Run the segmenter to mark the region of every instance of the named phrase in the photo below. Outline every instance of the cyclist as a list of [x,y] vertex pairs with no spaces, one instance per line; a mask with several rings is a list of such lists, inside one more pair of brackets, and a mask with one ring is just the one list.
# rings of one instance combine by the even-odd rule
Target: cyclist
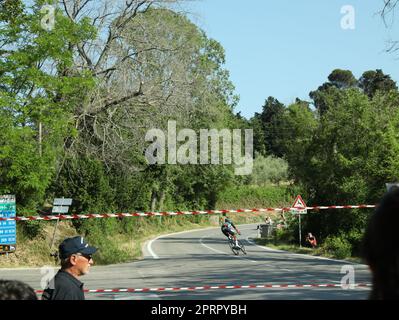
[[234,224],[230,219],[226,217],[221,227],[221,230],[224,235],[229,238],[232,237],[235,242],[235,246],[238,248],[240,248],[240,247],[237,240],[236,233],[241,234],[240,232]]

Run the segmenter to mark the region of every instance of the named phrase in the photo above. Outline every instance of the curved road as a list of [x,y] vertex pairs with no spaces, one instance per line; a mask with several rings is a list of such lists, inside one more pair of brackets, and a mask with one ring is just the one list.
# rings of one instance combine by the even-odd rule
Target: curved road
[[[269,249],[255,245],[251,240],[257,236],[256,224],[238,226],[248,254],[244,256],[234,256],[228,246],[226,239],[218,227],[180,233],[159,237],[147,243],[144,251],[146,259],[136,262],[105,266],[93,266],[89,275],[82,277],[86,289],[147,288],[192,287],[208,285],[213,286],[225,285],[302,284],[340,284],[345,274],[341,273],[342,266],[348,265],[354,268],[355,283],[370,283],[370,273],[367,266],[341,261],[296,254]],[[370,288],[360,288],[345,290],[341,288],[260,288],[258,289],[224,289],[192,291],[128,293],[86,293],[86,299],[128,299],[132,300],[165,299],[231,299],[235,300],[248,299],[291,299],[295,300],[312,299],[367,299]],[[36,289],[40,290],[41,269],[0,269],[2,279],[18,279],[26,282]]]

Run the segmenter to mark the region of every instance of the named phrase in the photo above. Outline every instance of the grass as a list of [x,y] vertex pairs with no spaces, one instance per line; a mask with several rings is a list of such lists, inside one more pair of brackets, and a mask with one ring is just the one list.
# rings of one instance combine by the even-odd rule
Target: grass
[[274,249],[286,251],[294,253],[311,255],[312,256],[317,256],[324,257],[332,259],[337,259],[345,261],[349,261],[355,263],[363,263],[362,259],[358,257],[347,257],[344,259],[340,259],[333,254],[326,253],[323,249],[323,247],[313,248],[290,244],[285,243],[281,242],[277,242],[272,239],[259,238],[254,240],[256,244]]

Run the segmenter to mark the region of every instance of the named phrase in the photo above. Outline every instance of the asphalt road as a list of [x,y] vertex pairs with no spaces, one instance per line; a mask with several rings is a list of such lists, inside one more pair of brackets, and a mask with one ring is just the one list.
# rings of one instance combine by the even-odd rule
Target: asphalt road
[[[150,288],[186,287],[231,285],[298,284],[340,284],[345,274],[340,272],[343,266],[350,266],[354,271],[355,283],[370,283],[370,273],[366,265],[327,259],[272,250],[255,245],[251,240],[257,236],[256,224],[239,226],[247,252],[246,256],[234,256],[219,228],[205,229],[169,235],[152,240],[145,245],[145,259],[137,262],[105,266],[93,266],[89,274],[81,278],[87,289]],[[251,289],[223,289],[168,292],[164,291],[137,293],[86,293],[86,299],[137,300],[159,299],[196,300],[208,299],[212,300],[227,299],[239,300],[246,299],[269,300],[273,299],[296,300],[318,299],[329,300],[366,300],[369,293],[369,288],[344,289],[340,288],[269,288]],[[40,269],[0,269],[1,279],[20,279],[40,291],[42,275]]]

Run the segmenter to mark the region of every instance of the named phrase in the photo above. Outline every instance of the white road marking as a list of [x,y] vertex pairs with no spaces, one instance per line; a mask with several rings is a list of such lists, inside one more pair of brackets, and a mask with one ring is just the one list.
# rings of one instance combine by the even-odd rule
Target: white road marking
[[[207,237],[205,236],[203,236],[199,241],[201,245],[215,252],[220,253],[226,255],[230,255],[229,253],[223,252],[206,245],[207,244],[204,244],[202,240]],[[247,258],[239,256],[234,255],[234,257],[247,260],[253,262],[253,263],[257,263],[258,261],[251,260]]]
[[159,256],[155,254],[155,253],[152,249],[152,243],[161,237],[158,237],[152,240],[147,244],[147,248],[148,252],[152,255],[153,259],[159,259]]
[[[152,257],[154,259],[160,259],[160,258],[152,249],[152,243],[161,238],[170,236],[175,235],[181,234],[194,232],[199,231],[204,231],[206,230],[217,229],[221,227],[207,227],[209,228],[196,229],[179,232],[169,234],[161,235],[155,238],[148,242],[145,246],[148,252]],[[251,225],[253,224],[244,224],[239,226],[242,227]]]
[[209,245],[204,244],[202,240],[207,236],[204,236],[199,240],[201,245],[217,253],[223,254],[227,254],[228,253],[223,252],[208,246]]
[[207,228],[191,230],[173,233],[162,235],[159,236],[153,239],[147,243],[147,250],[151,255],[153,258],[154,259],[160,259],[160,258],[152,249],[152,243],[161,238],[167,237],[180,234],[188,233],[198,231],[202,231],[216,228],[214,227]]

